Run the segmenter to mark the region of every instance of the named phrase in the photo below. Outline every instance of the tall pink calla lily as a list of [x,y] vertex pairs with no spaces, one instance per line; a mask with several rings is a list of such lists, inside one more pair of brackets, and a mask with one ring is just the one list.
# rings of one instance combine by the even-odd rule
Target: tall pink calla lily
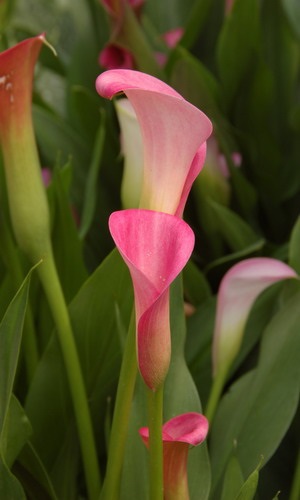
[[[191,446],[196,446],[202,443],[206,438],[209,426],[208,421],[202,414],[191,412],[174,417],[164,424],[162,428],[163,450],[164,488],[164,500],[189,500],[187,469],[188,451]],[[145,445],[148,446],[149,438],[149,429],[145,427],[138,430]]]
[[33,76],[36,61],[45,39],[44,34],[25,40],[0,54],[0,143],[4,161],[5,173],[12,225],[19,245],[34,263],[40,260],[49,250],[50,226],[47,200],[43,184],[39,160],[33,128],[31,107]]
[[242,261],[235,265],[225,274],[220,285],[218,296],[216,318],[213,341],[213,372],[215,377],[220,373],[227,372],[239,351],[242,342],[244,329],[252,306],[254,302],[261,292],[271,285],[277,282],[285,279],[298,277],[296,272],[289,266],[278,260],[270,258],[253,258]]
[[164,213],[138,209],[130,209],[112,213],[109,220],[109,229],[118,249],[129,269],[133,283],[135,298],[138,364],[142,377],[150,389],[155,390],[159,388],[163,382],[169,367],[171,348],[169,314],[169,286],[183,268],[190,257],[194,244],[194,234],[190,227],[180,218]]
[[168,85],[154,77],[137,71],[120,69],[104,72],[97,78],[96,87],[99,94],[110,99],[117,94],[124,93],[128,97],[136,113],[143,139],[144,153],[144,171],[140,207],[182,216],[185,202],[193,181],[200,171],[204,163],[206,147],[205,143],[212,131],[211,123],[204,113],[188,102],[184,98]]

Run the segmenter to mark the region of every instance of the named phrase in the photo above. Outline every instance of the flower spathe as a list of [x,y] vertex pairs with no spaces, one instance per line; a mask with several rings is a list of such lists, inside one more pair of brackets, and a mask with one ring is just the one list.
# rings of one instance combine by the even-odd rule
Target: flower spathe
[[129,269],[134,287],[136,316],[136,338],[138,365],[141,374],[148,387],[155,390],[161,386],[169,368],[171,349],[169,313],[169,287],[188,261],[194,246],[194,234],[190,227],[180,218],[164,213],[139,209],[130,209],[112,213],[109,220],[109,229],[117,247]]
[[4,161],[5,173],[10,211],[14,232],[18,243],[22,249],[34,263],[40,260],[48,250],[50,230],[48,206],[42,179],[41,172],[33,128],[31,108],[33,73],[36,61],[45,39],[44,34],[25,40],[0,54],[0,143]]
[[140,127],[143,140],[144,159],[143,178],[140,207],[182,216],[183,207],[182,200],[186,201],[187,195],[187,187],[191,187],[193,181],[200,171],[204,163],[206,147],[205,143],[212,130],[211,122],[204,113],[188,102],[172,88],[157,78],[137,71],[120,69],[104,72],[97,78],[96,87],[99,94],[106,98],[110,98],[119,93],[125,93],[134,108]]
[[290,278],[296,278],[297,274],[290,266],[278,260],[270,258],[254,258],[247,259],[233,266],[224,276],[221,282],[218,294],[216,317],[213,340],[213,372],[215,377],[220,373],[226,373],[239,351],[242,341],[244,329],[252,306],[260,293],[271,285],[279,281]]
[[[202,443],[206,438],[209,426],[208,421],[202,414],[191,412],[174,417],[164,424],[162,428],[163,450],[164,486],[164,500],[189,500],[188,486],[187,467],[188,453],[190,446],[196,446]],[[142,427],[139,432],[145,445],[148,446],[149,436],[149,429],[146,427]]]
[[115,105],[121,131],[121,145],[122,153],[124,156],[124,168],[121,189],[121,194],[122,204],[124,208],[138,208],[140,200],[143,176],[143,144],[140,129],[133,109],[128,98],[123,98],[116,100]]

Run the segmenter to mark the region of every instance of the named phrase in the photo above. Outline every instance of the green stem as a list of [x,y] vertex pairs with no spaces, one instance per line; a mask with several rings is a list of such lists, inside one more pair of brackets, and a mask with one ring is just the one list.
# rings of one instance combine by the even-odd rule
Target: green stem
[[295,468],[293,480],[291,488],[289,500],[299,500],[300,496],[300,450],[299,450],[297,458],[296,466]]
[[205,415],[211,424],[214,417],[216,409],[218,404],[225,384],[228,371],[227,369],[222,369],[217,375],[213,382],[212,389],[209,398],[205,413]]
[[88,493],[90,500],[94,500],[98,497],[100,490],[101,482],[91,418],[88,405],[86,389],[84,383],[81,367],[73,334],[68,311],[57,272],[52,252],[50,251],[43,262],[38,268],[39,275],[44,288],[55,323],[63,357],[73,403],[82,455]]
[[101,500],[119,500],[120,480],[124,457],[126,440],[128,431],[129,420],[137,373],[137,367],[135,339],[135,316],[132,312],[124,353],[117,392],[114,412],[109,444],[109,449],[106,474],[103,491],[102,490]]
[[163,500],[163,449],[162,432],[163,410],[163,385],[156,391],[148,390],[149,410],[149,463],[150,467],[149,471],[150,481],[150,500]]

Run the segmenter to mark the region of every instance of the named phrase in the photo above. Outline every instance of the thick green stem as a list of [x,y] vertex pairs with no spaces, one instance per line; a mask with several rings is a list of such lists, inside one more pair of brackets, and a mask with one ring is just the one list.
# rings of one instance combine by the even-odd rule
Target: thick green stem
[[228,371],[227,369],[222,369],[217,375],[213,382],[212,389],[210,393],[209,400],[206,408],[205,415],[211,424],[214,417],[223,389],[225,384]]
[[101,500],[119,500],[120,481],[124,457],[125,447],[128,430],[132,399],[133,397],[137,373],[136,347],[135,342],[135,316],[133,312],[131,319],[126,342],[117,392],[113,419],[109,444],[109,449],[106,474],[103,491],[102,490]]
[[163,410],[163,385],[156,391],[149,390],[149,394],[148,398],[149,402],[149,461],[150,491],[150,500],[163,500],[163,449],[162,432]]
[[289,500],[299,500],[300,496],[300,450],[298,453],[296,465],[292,484],[290,493]]
[[98,498],[101,486],[101,482],[91,418],[87,399],[87,395],[79,359],[68,312],[53,257],[52,252],[49,252],[42,263],[38,268],[39,275],[44,288],[55,323],[63,357],[73,403],[78,432],[89,499],[94,500]]

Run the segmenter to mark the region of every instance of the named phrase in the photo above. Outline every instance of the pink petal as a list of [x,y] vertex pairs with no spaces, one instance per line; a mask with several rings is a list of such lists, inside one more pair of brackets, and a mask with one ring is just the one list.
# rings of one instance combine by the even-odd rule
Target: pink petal
[[210,120],[197,108],[183,99],[179,94],[166,84],[155,78],[139,72],[127,70],[116,70],[104,73],[98,77],[96,84],[97,91],[103,96],[110,98],[122,91],[127,95],[136,113],[142,133],[144,148],[144,180],[140,206],[155,210],[176,214],[179,206],[182,213],[182,198],[191,167],[196,154],[211,133],[212,129]]
[[153,389],[157,388],[163,381],[168,369],[170,358],[169,287],[172,282],[184,267],[191,254],[194,244],[194,235],[190,227],[183,221],[177,217],[163,213],[145,210],[132,209],[113,213],[109,220],[109,228],[116,245],[129,268],[134,285],[137,329],[137,350],[139,367],[146,384]]
[[160,80],[150,75],[138,71],[130,70],[120,70],[116,69],[116,70],[107,71],[98,76],[96,83],[96,90],[101,96],[109,99],[113,98],[116,94],[124,92],[126,94],[128,90],[148,90],[152,92],[159,92],[164,94],[176,96],[181,99],[183,99],[173,88]]
[[240,262],[234,266],[227,272],[223,278],[219,289],[218,296],[216,319],[213,342],[213,359],[214,375],[221,370],[230,366],[238,352],[242,341],[244,328],[251,308],[258,295],[269,286],[278,281],[297,276],[294,270],[284,263],[278,260],[270,258],[252,258]]
[[[209,423],[204,415],[194,412],[191,412],[183,414],[174,417],[164,424],[162,430],[162,437],[164,442],[180,442],[195,446],[199,445],[205,440],[208,433]],[[144,427],[139,430],[139,432],[143,440],[147,445],[149,436],[149,431],[148,427]]]
[[195,180],[201,171],[203,167],[205,162],[207,146],[205,142],[198,150],[193,160],[187,175],[186,179],[181,196],[177,209],[175,213],[178,217],[182,217],[186,202],[193,184]]

